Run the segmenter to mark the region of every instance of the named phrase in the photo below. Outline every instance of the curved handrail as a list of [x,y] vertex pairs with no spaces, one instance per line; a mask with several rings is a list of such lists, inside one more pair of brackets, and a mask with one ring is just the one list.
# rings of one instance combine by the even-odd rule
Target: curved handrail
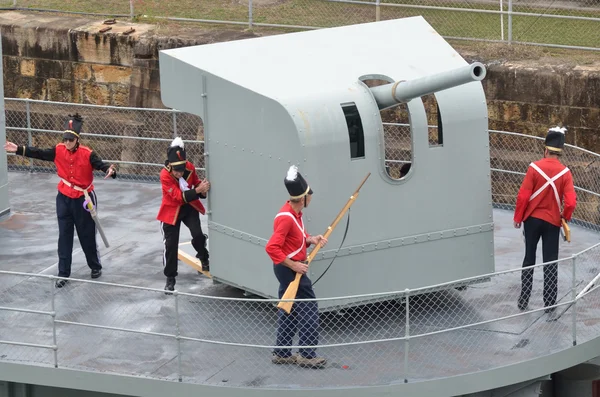
[[[545,310],[541,308],[516,313],[493,311],[493,315],[475,316],[468,313],[468,306],[461,315],[465,316],[454,322],[442,322],[420,329],[418,327],[418,315],[424,315],[412,306],[417,299],[429,293],[437,294],[451,291],[454,286],[484,279],[488,279],[493,281],[511,279],[523,270],[519,268],[494,272],[414,289],[347,296],[313,299],[317,301],[340,301],[340,307],[344,307],[344,301],[357,299],[379,301],[383,298],[387,300],[402,300],[410,317],[406,316],[406,327],[386,333],[354,333],[347,338],[328,335],[330,338],[317,345],[319,349],[349,349],[353,347],[379,344],[385,346],[390,343],[401,343],[405,345],[405,378],[412,378],[408,374],[411,361],[408,356],[408,345],[432,337],[441,338],[445,335],[485,326],[490,327],[497,323],[506,323]],[[82,322],[60,317],[60,309],[55,311],[53,303],[51,312],[28,308],[0,307],[0,314],[3,310],[22,311],[31,315],[51,316],[54,324],[68,325],[140,334],[152,337],[164,337],[179,342],[184,341],[210,344],[216,346],[244,349],[272,349],[276,347],[269,343],[262,343],[260,337],[243,332],[237,333],[233,331],[229,334],[218,333],[210,337],[201,337],[179,329],[181,320],[177,320],[177,332],[158,330],[136,329],[135,323],[120,324],[96,324],[90,321]],[[174,291],[168,299],[193,302],[198,301],[209,306],[209,310],[220,310],[239,315],[250,308],[264,316],[266,322],[272,321],[276,312],[274,305],[279,299],[221,297]],[[534,270],[557,263],[559,271],[567,271],[571,268],[574,276],[576,262],[581,275],[591,274],[596,255],[600,257],[600,242],[574,254],[551,262],[534,265],[529,269]],[[576,278],[572,278],[571,298],[555,304],[556,309],[566,307],[562,315],[569,309],[573,315],[573,337],[575,341],[577,314],[575,310],[579,302],[585,303],[600,287],[594,283],[600,278],[600,274],[585,284],[586,286],[575,292]],[[90,285],[100,288],[121,288],[138,293],[144,291],[161,295],[165,292],[160,289],[86,280],[70,279],[73,284],[78,283]],[[0,340],[0,344],[8,344],[55,350],[65,347],[57,344],[30,343]],[[21,272],[0,271],[0,275],[46,279],[50,283],[59,277]],[[525,175],[516,171],[491,168],[492,172],[502,173],[520,176]],[[598,192],[579,187],[577,191],[595,196],[600,196]],[[542,139],[521,134],[491,131],[517,137]],[[549,346],[547,350],[541,351],[536,357],[544,356],[557,347]],[[419,380],[439,378],[439,376],[419,376]],[[596,158],[600,158],[597,154],[582,149],[582,153],[591,154]],[[479,301],[467,301],[466,304],[481,305]],[[367,326],[370,318],[366,318],[363,326]],[[294,349],[307,346],[289,346]],[[306,301],[311,299],[300,299],[299,301]],[[595,256],[590,261],[589,255]],[[600,330],[595,336],[600,336]]]

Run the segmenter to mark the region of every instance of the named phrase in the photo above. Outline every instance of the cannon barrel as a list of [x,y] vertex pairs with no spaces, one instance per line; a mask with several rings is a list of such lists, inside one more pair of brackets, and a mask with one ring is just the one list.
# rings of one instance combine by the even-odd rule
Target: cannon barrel
[[476,81],[480,81],[486,76],[486,70],[484,65],[479,62],[474,62],[473,64],[407,81],[400,81],[370,88],[371,91],[378,105],[379,109],[384,109],[400,103],[406,103],[413,99],[436,92],[471,82]]

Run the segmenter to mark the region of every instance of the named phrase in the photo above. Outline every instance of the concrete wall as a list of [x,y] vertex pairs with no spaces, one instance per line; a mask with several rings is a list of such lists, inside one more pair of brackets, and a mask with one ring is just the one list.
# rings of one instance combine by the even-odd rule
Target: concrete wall
[[[224,33],[200,30],[191,36],[187,31],[175,36],[165,36],[159,32],[159,26],[121,21],[111,25],[103,24],[106,20],[58,16],[51,14],[29,14],[11,11],[0,13],[0,29],[2,33],[5,92],[5,96],[11,97],[103,105],[150,107],[161,108],[158,68],[158,50],[164,49],[246,38],[256,35],[241,31]],[[101,33],[102,29],[111,27],[109,31]],[[136,30],[129,34],[124,34],[132,28]]]
[[[104,105],[147,107],[161,107],[158,65],[158,50],[255,37],[280,32],[272,31],[251,32],[236,28],[217,29],[201,27],[178,28],[118,21],[113,25],[103,25],[104,20],[9,11],[0,14],[0,31],[2,31],[5,96]],[[569,126],[568,142],[600,153],[600,62],[578,66],[563,66],[559,62],[529,61],[511,62],[492,59],[476,59],[485,63],[489,62],[487,76],[483,82],[488,102],[490,128],[539,135],[543,134],[549,125],[562,124]],[[385,122],[403,119],[399,110],[384,113]],[[112,29],[104,33],[98,32],[108,26]],[[132,27],[134,32],[128,35],[123,34]]]

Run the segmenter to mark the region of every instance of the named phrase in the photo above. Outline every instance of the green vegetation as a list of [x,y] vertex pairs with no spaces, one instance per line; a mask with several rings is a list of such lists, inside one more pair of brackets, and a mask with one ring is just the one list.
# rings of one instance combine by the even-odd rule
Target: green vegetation
[[[422,15],[442,36],[502,40],[501,18],[499,14],[416,8],[392,5],[430,5],[457,8],[477,8],[481,10],[498,11],[500,6],[495,2],[425,0],[381,0],[389,5],[381,6],[380,15],[382,20]],[[600,8],[534,8],[530,6],[516,5],[513,11],[549,15],[566,15],[599,18],[595,21],[562,19],[542,16],[524,16],[516,15],[512,17],[512,41],[591,47],[599,47],[600,16]],[[376,10],[374,5],[351,4],[320,0],[254,0],[253,21],[259,23],[321,27],[329,27],[376,21]],[[240,22],[248,22],[248,9],[247,0],[133,0],[135,21],[152,23],[158,21],[157,17],[173,17]],[[97,13],[107,16],[130,13],[129,0],[17,0],[18,7]],[[503,15],[504,40],[508,39],[508,17]],[[0,6],[12,6],[12,0],[0,0]]]

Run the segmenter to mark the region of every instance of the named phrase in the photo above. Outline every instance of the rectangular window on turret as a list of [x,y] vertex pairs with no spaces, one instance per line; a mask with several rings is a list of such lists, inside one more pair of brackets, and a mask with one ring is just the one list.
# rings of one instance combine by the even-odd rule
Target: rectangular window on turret
[[351,159],[364,158],[365,156],[364,137],[364,133],[361,118],[355,103],[349,103],[345,104],[340,104],[344,113],[347,125],[349,137]]

